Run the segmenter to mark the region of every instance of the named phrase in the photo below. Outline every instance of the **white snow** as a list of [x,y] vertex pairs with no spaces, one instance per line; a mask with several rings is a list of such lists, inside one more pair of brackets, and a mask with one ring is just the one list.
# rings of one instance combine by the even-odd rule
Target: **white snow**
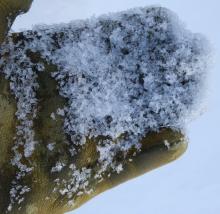
[[47,145],[47,147],[49,151],[53,151],[55,146],[55,143],[51,143]]
[[[167,9],[161,8],[138,8],[128,11],[104,16],[84,21],[76,21],[66,25],[40,26],[33,28],[34,34],[28,31],[23,33],[27,40],[23,49],[13,55],[13,57],[29,49],[33,52],[40,52],[43,58],[57,65],[59,70],[51,75],[59,82],[60,94],[69,100],[65,117],[64,110],[58,109],[57,113],[65,118],[64,126],[66,133],[70,135],[74,143],[85,143],[84,136],[94,137],[100,135],[109,136],[114,139],[126,132],[134,136],[134,141],[138,142],[139,138],[146,134],[148,130],[155,130],[162,126],[180,128],[189,121],[202,89],[202,84],[207,68],[208,50],[205,45],[206,41],[203,37],[197,34],[193,34],[186,30],[175,15]],[[28,59],[25,58],[24,62],[28,63]],[[8,78],[11,74],[7,70]],[[34,80],[35,73],[31,74]]]
[[56,172],[60,172],[65,166],[65,164],[61,162],[57,162],[55,166],[53,167],[52,167],[51,171],[52,173]]
[[52,112],[50,117],[54,120],[56,120],[56,117],[54,112]]

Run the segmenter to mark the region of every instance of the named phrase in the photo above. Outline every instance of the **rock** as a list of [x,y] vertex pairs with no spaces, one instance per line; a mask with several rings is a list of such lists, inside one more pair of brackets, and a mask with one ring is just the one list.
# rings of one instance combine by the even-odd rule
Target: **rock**
[[24,0],[20,1],[14,0],[0,0],[0,40],[0,45],[4,40],[4,39],[12,25],[17,15],[24,13],[28,11],[32,3],[32,0]]

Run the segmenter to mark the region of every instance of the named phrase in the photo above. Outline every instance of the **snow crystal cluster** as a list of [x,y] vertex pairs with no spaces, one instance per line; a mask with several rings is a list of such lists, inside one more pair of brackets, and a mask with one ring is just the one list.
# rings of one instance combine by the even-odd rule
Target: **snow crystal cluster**
[[[163,127],[172,127],[181,128],[185,123],[185,119],[190,118],[195,103],[200,92],[207,67],[207,51],[204,38],[197,34],[193,34],[184,28],[176,16],[166,9],[162,8],[139,8],[121,13],[108,15],[84,21],[77,21],[66,25],[44,26],[37,27],[30,32],[25,32],[25,48],[21,54],[25,55],[25,51],[40,52],[41,57],[58,66],[58,71],[51,74],[58,82],[61,95],[68,99],[68,105],[63,111],[65,118],[64,128],[67,134],[71,136],[73,143],[85,144],[85,137],[109,136],[114,140],[123,133],[131,134],[136,141],[150,130],[154,130]],[[17,69],[17,75],[25,72]],[[33,73],[33,78],[37,74]]]
[[[7,43],[2,49],[2,54],[10,53],[4,66],[3,71],[11,83],[11,89],[18,101],[18,110],[16,114],[20,122],[17,128],[17,144],[25,145],[25,157],[27,158],[33,153],[35,143],[32,122],[37,113],[36,108],[37,104],[36,93],[39,86],[36,80],[39,72],[43,72],[43,65],[34,63],[27,57],[27,52],[40,54],[41,58],[57,66],[57,71],[50,74],[58,83],[60,95],[69,100],[64,109],[57,110],[64,118],[64,131],[70,138],[73,144],[82,145],[86,143],[86,138],[95,138],[99,136],[105,136],[109,139],[98,144],[97,149],[100,154],[99,162],[103,164],[100,174],[110,166],[119,173],[123,169],[123,165],[116,165],[112,163],[114,152],[119,145],[124,152],[132,146],[140,147],[137,142],[150,131],[166,127],[181,129],[190,118],[196,108],[206,74],[209,51],[206,45],[206,41],[202,36],[189,32],[172,12],[164,8],[138,8],[119,13],[111,14],[83,21],[75,21],[69,24],[65,24],[49,26],[37,26],[32,31],[22,32],[23,40],[16,45],[11,42]],[[51,171],[60,171],[64,166],[59,162]],[[126,134],[127,138],[119,140],[121,134]],[[73,183],[80,178],[73,176]]]

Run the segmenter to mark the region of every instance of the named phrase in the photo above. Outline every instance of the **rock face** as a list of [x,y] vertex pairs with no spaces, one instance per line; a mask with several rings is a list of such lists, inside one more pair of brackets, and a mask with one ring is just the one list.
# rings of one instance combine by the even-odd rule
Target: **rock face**
[[187,144],[186,139],[182,133],[185,125],[190,119],[196,108],[207,69],[207,62],[209,57],[205,39],[197,34],[193,34],[184,28],[174,13],[164,8],[156,7],[140,8],[84,21],[76,21],[66,25],[44,26],[35,27],[33,30],[9,35],[0,48],[0,140],[1,149],[0,154],[0,213],[41,213],[45,214],[54,213],[60,214],[78,207],[96,195],[123,182],[176,159],[186,150]]

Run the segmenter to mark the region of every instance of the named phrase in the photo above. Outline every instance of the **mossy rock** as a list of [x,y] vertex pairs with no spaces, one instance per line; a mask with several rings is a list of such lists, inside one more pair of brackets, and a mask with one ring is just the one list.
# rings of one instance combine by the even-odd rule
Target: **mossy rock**
[[[177,159],[186,150],[187,146],[186,140],[183,134],[177,131],[167,128],[162,129],[158,132],[153,132],[146,135],[141,141],[141,148],[139,151],[134,148],[130,150],[126,157],[122,157],[120,153],[116,157],[116,161],[123,164],[123,171],[119,173],[109,170],[104,174],[101,182],[94,178],[97,171],[100,170],[98,162],[99,154],[96,147],[97,142],[103,136],[100,136],[96,139],[88,139],[86,144],[78,150],[77,156],[72,157],[69,151],[69,143],[68,138],[64,133],[62,127],[63,122],[61,117],[54,120],[51,118],[51,114],[57,107],[61,107],[65,104],[65,100],[59,96],[56,88],[56,84],[47,72],[39,76],[40,88],[38,95],[39,101],[39,111],[34,123],[36,138],[40,140],[36,147],[34,154],[31,157],[28,164],[34,167],[34,170],[16,185],[27,185],[31,188],[31,192],[27,192],[22,203],[15,203],[10,213],[35,214],[48,214],[53,213],[58,214],[62,214],[77,208],[95,196],[126,181],[172,161]],[[15,132],[16,120],[14,116],[16,108],[16,102],[10,94],[8,85],[8,81],[1,77],[0,85],[1,93],[0,117],[4,122],[0,129],[1,147],[0,170],[1,168],[0,179],[0,188],[1,192],[0,209],[1,213],[6,213],[10,200],[11,185],[16,175],[16,170],[10,163],[13,153],[11,149]],[[67,166],[74,162],[78,169],[91,168],[91,175],[87,180],[87,189],[93,189],[91,193],[78,194],[81,190],[76,191],[75,194],[70,197],[60,194],[59,191],[53,191],[57,188],[64,189],[53,181],[59,179],[69,180],[72,170],[66,167],[61,171],[56,173],[51,173],[51,169],[59,160]],[[55,67],[47,65],[46,68],[50,73]],[[53,150],[48,149],[48,144],[53,142],[54,146]],[[74,198],[74,204],[67,203]],[[169,142],[168,146],[165,142]]]
[[[55,119],[51,118],[51,113],[65,105],[66,100],[59,95],[56,86],[56,82],[48,75],[57,68],[51,65],[45,65],[46,72],[39,74],[39,81],[40,86],[37,96],[39,100],[38,110],[38,114],[34,122],[34,130],[36,134],[36,138],[39,142],[36,146],[35,151],[29,160],[28,165],[34,167],[32,173],[27,175],[24,179],[19,181],[16,185],[30,186],[31,191],[27,192],[22,202],[13,204],[11,213],[18,214],[20,213],[47,214],[53,213],[58,214],[62,214],[77,208],[95,196],[130,179],[134,178],[151,170],[177,159],[187,149],[187,143],[186,139],[182,133],[168,128],[164,128],[157,132],[148,133],[141,141],[141,149],[137,150],[133,147],[124,158],[120,153],[115,157],[116,162],[123,164],[123,171],[118,173],[109,169],[104,173],[101,181],[94,178],[97,171],[100,170],[98,161],[99,155],[96,146],[97,142],[104,136],[92,139],[87,139],[86,145],[79,148],[76,156],[72,157],[69,151],[71,143],[63,130],[63,118],[57,115]],[[0,116],[1,120],[0,133],[1,154],[0,159],[0,191],[1,189],[0,210],[1,213],[7,213],[8,206],[10,202],[10,196],[11,186],[18,170],[10,164],[13,154],[12,148],[16,130],[15,130],[17,121],[15,116],[16,108],[16,102],[10,92],[8,80],[1,76],[0,83]],[[72,170],[67,167],[59,172],[51,173],[51,168],[58,162],[62,162],[67,166],[73,163],[77,166],[77,170],[89,168],[92,169],[91,174],[87,181],[88,182],[87,189],[93,189],[91,193],[78,194],[81,190],[76,191],[75,194],[70,197],[61,194],[54,190],[59,187],[54,181],[58,179],[68,180],[71,176]],[[53,149],[48,149],[48,146],[53,142]],[[74,204],[67,203],[74,198]],[[60,191],[64,187],[60,186]],[[24,158],[23,162],[28,161]],[[165,142],[169,142],[168,146]]]
[[[182,132],[169,128],[165,128],[147,133],[140,141],[140,148],[131,148],[125,155],[120,152],[115,156],[113,161],[118,165],[122,164],[124,169],[117,172],[108,166],[102,173],[101,179],[96,177],[98,171],[100,171],[100,163],[99,161],[100,153],[97,149],[97,143],[101,140],[105,140],[107,136],[99,136],[92,139],[86,136],[86,143],[81,146],[73,144],[63,129],[64,118],[57,114],[52,116],[57,109],[65,106],[67,101],[58,94],[57,83],[51,76],[51,72],[56,71],[56,66],[43,61],[38,53],[28,53],[33,63],[43,63],[45,68],[43,72],[38,75],[39,88],[36,95],[38,100],[37,113],[33,120],[34,139],[38,142],[33,153],[30,157],[25,157],[24,153],[24,144],[19,144],[15,149],[16,133],[16,127],[20,125],[15,115],[17,110],[17,101],[10,89],[10,83],[0,71],[0,182],[0,213],[25,214],[61,214],[76,209],[95,196],[122,183],[163,165],[175,160],[184,153],[187,147],[187,140]],[[21,1],[15,0],[0,0],[0,43],[3,42],[12,22],[19,13],[28,11],[32,1],[28,0]],[[25,166],[33,169],[24,175],[19,171],[21,166]],[[16,151],[23,155],[18,158],[19,166],[12,164],[15,157]],[[15,43],[23,39],[21,34],[14,34]],[[66,194],[66,188],[73,189],[72,194]],[[80,182],[76,179],[80,176],[86,176]],[[119,138],[126,137],[123,132]],[[62,162],[62,166],[56,165]],[[75,152],[74,156],[70,151]]]

